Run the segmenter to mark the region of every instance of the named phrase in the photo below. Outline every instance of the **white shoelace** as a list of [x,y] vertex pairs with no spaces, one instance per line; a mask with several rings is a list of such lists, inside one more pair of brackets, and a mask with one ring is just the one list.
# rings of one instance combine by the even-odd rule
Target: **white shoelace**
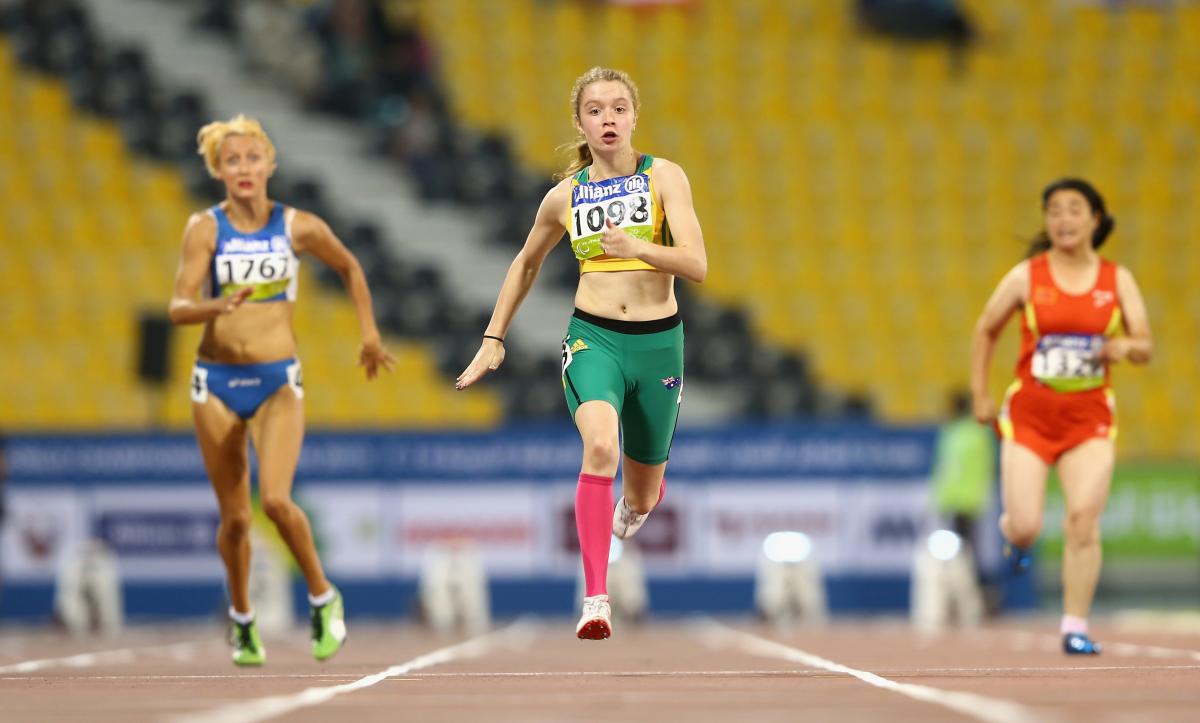
[[608,600],[601,598],[589,598],[584,600],[583,609],[583,615],[586,617],[598,617],[600,616],[607,617],[611,614]]

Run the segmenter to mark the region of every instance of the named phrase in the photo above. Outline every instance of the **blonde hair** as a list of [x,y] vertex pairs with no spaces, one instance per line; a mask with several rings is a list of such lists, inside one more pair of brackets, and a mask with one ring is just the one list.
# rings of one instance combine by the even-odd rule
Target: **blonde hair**
[[[594,66],[576,79],[572,87],[570,100],[573,120],[578,122],[580,105],[583,91],[592,84],[597,82],[614,81],[623,83],[629,90],[635,116],[640,111],[640,100],[638,88],[629,75],[625,71],[599,66]],[[560,147],[559,152],[573,151],[575,156],[564,170],[554,177],[557,181],[571,176],[593,163],[591,151],[584,137],[580,135],[575,140]]]
[[220,149],[225,139],[232,135],[243,135],[261,139],[266,146],[269,163],[274,167],[276,158],[276,149],[258,120],[241,114],[227,121],[214,121],[201,128],[197,136],[197,153],[203,156],[208,173],[214,178],[219,178],[220,162]]

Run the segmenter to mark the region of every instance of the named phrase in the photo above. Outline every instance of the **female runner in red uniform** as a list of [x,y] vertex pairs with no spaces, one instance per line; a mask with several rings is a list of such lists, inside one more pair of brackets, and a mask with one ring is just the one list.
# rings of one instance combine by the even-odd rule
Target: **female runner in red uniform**
[[[996,423],[1002,438],[1001,461],[1003,512],[999,521],[1011,565],[1020,572],[1029,567],[1028,551],[1041,531],[1046,480],[1050,466],[1056,465],[1066,500],[1065,541],[1063,565],[1064,611],[1061,628],[1064,650],[1067,654],[1097,654],[1101,648],[1088,637],[1087,620],[1101,566],[1100,517],[1107,500],[1114,465],[1115,399],[1109,383],[1109,365],[1123,360],[1142,365],[1151,358],[1153,343],[1142,297],[1131,272],[1096,253],[1115,225],[1099,193],[1085,180],[1067,178],[1048,185],[1042,193],[1045,228],[1031,246],[1029,258],[1012,269],[995,289],[975,327],[971,353],[971,384],[975,418],[983,423]],[[1022,339],[1015,380],[1008,390],[999,415],[988,393],[988,376],[996,339],[1011,316],[1019,311],[1022,318]]]

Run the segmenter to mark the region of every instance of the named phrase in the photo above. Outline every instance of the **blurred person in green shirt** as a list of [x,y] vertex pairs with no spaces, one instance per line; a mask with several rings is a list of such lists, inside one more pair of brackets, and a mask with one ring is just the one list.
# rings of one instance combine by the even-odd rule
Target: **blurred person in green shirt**
[[950,399],[951,417],[939,430],[931,475],[932,500],[937,513],[970,549],[977,577],[981,584],[989,611],[993,611],[997,595],[984,584],[986,578],[978,553],[978,523],[991,506],[996,476],[996,440],[992,429],[977,424],[972,415],[971,396],[966,390],[952,392]]

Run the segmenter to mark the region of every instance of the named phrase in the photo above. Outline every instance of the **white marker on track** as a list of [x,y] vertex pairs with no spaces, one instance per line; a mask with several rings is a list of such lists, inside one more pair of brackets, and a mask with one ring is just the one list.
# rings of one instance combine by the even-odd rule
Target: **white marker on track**
[[189,655],[201,646],[208,645],[211,641],[191,641],[162,645],[91,652],[62,657],[25,661],[0,667],[0,675],[8,675],[18,673],[30,673],[53,668],[86,668],[104,664],[133,662],[139,655],[164,652],[173,657]]
[[870,685],[915,699],[944,707],[972,718],[990,723],[1032,723],[1051,719],[1044,713],[1036,713],[1017,702],[960,691],[948,691],[929,686],[896,682],[873,673],[853,668],[822,658],[811,653],[723,625],[714,621],[707,621],[701,625],[701,636],[712,647],[737,649],[748,654],[796,662],[809,667],[852,676]]
[[438,649],[352,682],[330,686],[307,688],[295,694],[271,696],[240,701],[196,713],[176,715],[169,718],[172,723],[255,723],[277,717],[302,708],[320,705],[340,695],[367,688],[388,679],[398,678],[413,671],[460,660],[481,657],[499,648],[524,644],[534,633],[528,624],[518,622],[502,630],[473,638],[458,644]]

